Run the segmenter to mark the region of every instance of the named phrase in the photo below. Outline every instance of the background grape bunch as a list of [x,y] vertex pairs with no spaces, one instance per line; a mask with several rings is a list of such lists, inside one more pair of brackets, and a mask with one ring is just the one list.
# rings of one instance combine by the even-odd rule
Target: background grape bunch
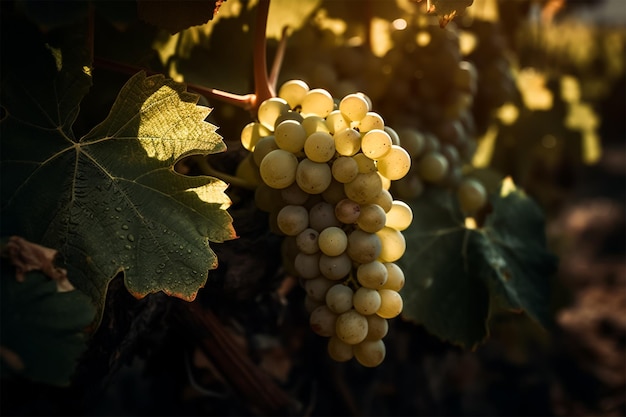
[[257,184],[255,199],[257,206],[270,214],[271,230],[283,237],[283,258],[287,271],[298,277],[306,292],[305,303],[310,315],[310,324],[313,332],[328,338],[328,354],[336,361],[347,361],[354,357],[364,366],[371,367],[379,365],[385,357],[385,346],[382,340],[388,330],[387,320],[400,315],[403,304],[399,292],[404,284],[404,274],[396,262],[404,253],[407,245],[401,232],[411,224],[412,211],[406,203],[394,199],[389,190],[391,183],[404,177],[410,171],[411,161],[409,153],[401,146],[397,133],[385,124],[382,116],[372,111],[370,98],[363,93],[351,93],[336,101],[326,89],[312,89],[302,80],[289,80],[282,85],[277,96],[264,101],[258,109],[258,121],[251,122],[243,130],[241,136],[242,145],[251,152],[240,164],[238,174]]

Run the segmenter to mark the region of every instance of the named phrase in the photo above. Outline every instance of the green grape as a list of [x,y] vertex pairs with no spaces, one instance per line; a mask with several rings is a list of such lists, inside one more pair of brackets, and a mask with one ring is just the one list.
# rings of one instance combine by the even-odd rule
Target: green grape
[[381,174],[390,180],[399,180],[409,173],[411,165],[411,159],[407,151],[400,146],[396,145],[392,145],[390,150],[383,156],[379,159],[377,164],[378,170]]
[[409,227],[411,223],[413,218],[413,214],[411,209],[409,205],[403,201],[399,200],[393,200],[391,209],[387,213],[385,226],[395,229],[399,231],[403,231]]
[[396,264],[392,262],[388,262],[383,264],[387,271],[387,278],[386,282],[382,285],[382,289],[387,289],[392,290],[398,292],[404,287],[405,281],[405,277],[403,272],[401,268]]
[[340,110],[334,110],[326,117],[326,123],[330,133],[334,134],[347,128],[350,128],[350,124],[346,117],[342,114]]
[[376,204],[380,206],[386,213],[391,209],[393,201],[393,197],[389,190],[383,188],[379,194],[371,201],[371,204]]
[[349,286],[341,284],[336,284],[328,289],[326,294],[325,299],[326,304],[331,311],[337,314],[343,313],[351,309],[353,305],[353,298],[354,292]]
[[374,289],[383,289],[388,279],[388,268],[382,262],[375,260],[375,261],[360,264],[357,269],[357,281],[364,287]]
[[386,214],[382,207],[381,207],[376,204],[362,204],[361,207],[361,212],[357,220],[357,224],[361,230],[370,233],[375,233],[380,230],[385,226],[386,220]]
[[361,142],[361,150],[364,155],[373,160],[381,158],[391,150],[392,144],[392,140],[388,133],[380,129],[372,129],[363,135]]
[[417,170],[419,177],[425,181],[435,183],[444,179],[449,169],[449,164],[447,159],[438,151],[433,151],[426,154],[418,161]]
[[345,343],[352,345],[354,345],[364,340],[367,335],[368,327],[367,319],[361,314],[354,310],[350,310],[337,316],[335,323],[335,332],[338,338]]
[[289,80],[282,84],[278,92],[278,97],[285,99],[292,110],[301,104],[305,96],[310,89],[308,85],[304,81],[300,80]]
[[260,123],[266,128],[273,131],[275,124],[276,120],[282,115],[289,111],[289,106],[286,100],[278,97],[273,97],[262,102],[258,109],[257,116]]
[[360,364],[366,367],[375,367],[379,365],[383,362],[386,355],[386,350],[384,342],[379,339],[377,340],[366,340],[353,346],[353,355]]
[[360,152],[352,156],[352,157],[357,164],[358,169],[358,173],[363,173],[361,174],[377,172],[376,162]]
[[307,137],[316,132],[323,132],[328,133],[330,132],[325,119],[319,116],[311,115],[304,118],[302,122],[302,125],[304,129]]
[[324,118],[330,114],[334,109],[334,101],[331,94],[324,89],[317,88],[311,90],[306,93],[301,103],[301,114],[305,117],[312,115],[318,116]]
[[485,206],[487,202],[487,193],[483,184],[478,180],[471,178],[463,178],[461,181],[456,191],[457,198],[463,211],[468,214],[473,214]]
[[370,233],[357,229],[349,233],[348,242],[347,253],[351,259],[358,263],[367,263],[378,259],[382,250],[382,245],[380,239],[377,234]]
[[310,315],[309,320],[310,326],[312,330],[320,336],[329,337],[333,336],[335,333],[335,329],[337,325],[338,316],[329,309],[326,305],[322,305],[314,310]]
[[354,129],[350,128],[346,128],[335,132],[334,137],[335,147],[338,154],[345,156],[352,156],[358,153],[361,146],[361,136],[359,132]]
[[379,195],[382,189],[382,181],[377,172],[371,172],[373,173],[358,174],[356,178],[351,182],[344,184],[344,189],[347,197],[360,204],[369,203]]
[[415,129],[406,128],[399,131],[398,133],[400,140],[400,144],[409,154],[412,159],[415,160],[419,158],[425,150],[426,144],[425,145],[426,140],[424,134]]
[[368,315],[373,314],[377,312],[381,305],[381,297],[378,291],[374,289],[363,287],[359,287],[354,293],[352,301],[355,310],[360,313],[364,315]]
[[319,251],[319,247],[318,243],[319,233],[315,230],[311,228],[307,228],[296,236],[296,246],[299,251],[308,254],[314,254]]
[[320,194],[327,189],[331,182],[332,178],[331,170],[328,164],[315,162],[305,158],[299,162],[296,169],[295,180],[302,190],[310,194]]
[[345,156],[339,156],[332,162],[331,171],[334,179],[340,183],[347,183],[355,179],[359,172],[358,169],[358,165],[354,158]]
[[325,229],[333,226],[340,227],[341,223],[335,215],[334,206],[326,202],[322,201],[312,206],[309,210],[309,223],[310,227],[320,232]]
[[303,285],[308,297],[317,302],[325,303],[325,298],[326,294],[330,287],[331,287],[337,283],[328,279],[322,276],[318,276],[305,280]]
[[274,136],[270,135],[262,138],[256,143],[255,148],[252,155],[253,156],[253,160],[258,167],[260,167],[262,161],[268,153],[279,148]]
[[362,133],[364,133],[375,129],[379,129],[383,130],[385,125],[383,118],[377,113],[370,111],[353,127],[358,129]]
[[[324,201],[332,205],[334,205],[346,197],[344,188],[343,183],[338,182],[337,180],[333,178],[330,184],[327,189],[323,191],[321,195]],[[331,171],[332,174],[332,168]]]
[[359,121],[364,118],[369,110],[369,104],[363,96],[356,94],[349,94],[342,99],[339,104],[339,109],[349,120],[354,121]]
[[304,191],[294,182],[287,187],[280,190],[280,194],[282,199],[286,204],[299,205],[304,205],[307,201],[310,195]]
[[321,274],[328,279],[336,281],[345,278],[351,272],[352,264],[350,257],[344,252],[337,256],[331,256],[324,254],[320,255],[318,264]]
[[393,290],[387,289],[380,289],[378,291],[381,297],[381,303],[380,307],[376,313],[379,316],[386,319],[390,319],[395,317],[399,315],[403,308],[403,302],[402,298],[398,292]]
[[257,142],[262,138],[271,135],[271,131],[265,127],[261,123],[255,122],[250,122],[242,129],[241,136],[241,142],[244,148],[250,151],[254,151]]
[[336,217],[341,223],[348,224],[352,224],[356,223],[361,211],[360,205],[352,200],[345,198],[338,202],[335,206],[334,212]]
[[294,268],[298,273],[300,277],[307,279],[311,279],[316,277],[320,275],[321,273],[319,266],[320,254],[319,252],[311,254],[308,254],[303,252],[299,252],[294,259]]
[[336,336],[331,336],[328,341],[327,348],[328,353],[330,358],[338,362],[344,362],[348,361],[353,358],[353,346],[349,344],[345,343]]
[[285,120],[276,126],[274,136],[277,146],[281,149],[291,152],[295,154],[303,150],[305,142],[307,138],[306,133],[301,123],[294,120]]
[[331,134],[326,132],[319,131],[313,133],[307,137],[304,143],[304,151],[307,158],[314,162],[327,162],[331,160],[335,154],[335,145],[334,140]]
[[291,153],[280,149],[276,149],[268,153],[262,160],[259,168],[261,177],[263,179],[264,183],[273,188],[280,189],[285,188],[292,184],[296,179],[296,172],[299,166],[297,158]]
[[308,219],[308,211],[303,206],[295,205],[287,205],[278,212],[277,219],[277,223],[280,230],[287,236],[295,236],[297,235],[307,228],[309,222]]
[[[319,233],[318,242],[319,249],[325,254],[329,256],[337,256],[343,253],[347,247],[347,237],[344,231],[338,227],[331,226],[326,228]],[[308,214],[307,219],[308,221]]]
[[368,333],[365,340],[379,340],[383,338],[388,334],[389,324],[387,320],[375,314],[371,315],[367,315],[366,318],[368,322]]
[[381,248],[380,259],[384,262],[393,262],[401,258],[406,249],[406,241],[402,233],[395,229],[388,227],[384,227],[375,234],[380,238],[382,250]]

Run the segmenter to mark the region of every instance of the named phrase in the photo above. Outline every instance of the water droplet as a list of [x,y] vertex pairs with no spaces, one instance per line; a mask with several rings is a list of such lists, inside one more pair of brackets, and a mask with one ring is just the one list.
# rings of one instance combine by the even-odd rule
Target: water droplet
[[128,250],[132,249],[132,246],[127,244],[128,245],[123,246],[126,247],[124,248]]
[[187,251],[188,254],[191,254],[192,252],[191,248],[190,250],[189,248]]
[[161,263],[157,266],[160,268],[165,268],[165,263]]
[[120,227],[124,230],[128,230],[129,228],[129,226],[125,224]]
[[128,233],[127,238],[130,242],[134,242],[135,240],[135,238],[133,234],[129,234]]
[[125,240],[125,236],[123,235],[118,235],[118,236],[121,240]]
[[183,250],[182,249],[185,247],[183,245],[179,245],[179,249]]
[[117,207],[114,209],[118,212],[121,212],[122,210],[122,208],[118,206],[119,207]]
[[162,270],[160,269],[156,269],[156,271],[154,271],[158,274],[161,274],[162,272]]

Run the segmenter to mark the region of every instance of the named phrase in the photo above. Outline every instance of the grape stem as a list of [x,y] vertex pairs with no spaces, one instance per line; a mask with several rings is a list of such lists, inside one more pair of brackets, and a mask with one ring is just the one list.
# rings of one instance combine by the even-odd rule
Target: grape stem
[[230,185],[246,189],[253,190],[257,187],[253,184],[239,177],[225,173],[219,170],[214,167],[207,161],[206,157],[198,155],[198,156],[193,157],[194,162],[198,165],[203,174],[211,176],[216,177]]
[[[259,106],[263,101],[276,96],[276,86],[285,53],[288,36],[287,37],[288,26],[283,29],[282,36],[272,66],[271,73],[268,77],[266,56],[267,52],[267,38],[266,33],[269,10],[270,0],[260,0],[257,9],[253,53],[253,72],[255,89],[254,93],[239,95],[214,88],[210,88],[194,84],[186,83],[188,91],[194,92],[219,101],[230,104],[248,111],[255,117]],[[157,74],[157,72],[118,62],[109,60],[96,56],[93,61],[95,67],[102,68],[131,75],[143,70],[149,75]]]

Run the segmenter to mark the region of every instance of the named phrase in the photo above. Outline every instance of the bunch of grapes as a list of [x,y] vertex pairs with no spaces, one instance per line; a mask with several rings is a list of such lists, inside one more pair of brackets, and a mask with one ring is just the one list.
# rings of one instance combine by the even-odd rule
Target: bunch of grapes
[[412,222],[412,211],[406,203],[394,199],[389,189],[392,182],[400,179],[408,173],[411,165],[409,153],[400,145],[397,133],[385,124],[381,116],[372,110],[370,98],[361,93],[348,94],[336,102],[326,89],[312,89],[302,80],[289,80],[280,87],[278,96],[264,101],[258,109],[258,120],[244,127],[241,137],[243,146],[251,152],[241,165],[241,170],[256,175],[258,182],[255,195],[257,207],[269,213],[271,230],[283,236],[283,258],[288,271],[299,278],[306,292],[305,301],[313,331],[328,338],[328,353],[335,361],[347,361],[354,357],[364,366],[373,367],[379,365],[385,357],[385,346],[382,339],[388,332],[388,320],[401,314],[403,303],[399,292],[404,284],[404,274],[396,262],[405,253],[406,243],[402,233]]
[[401,145],[409,152],[412,162],[410,173],[392,184],[391,192],[402,200],[413,200],[419,197],[427,187],[444,187],[455,195],[463,212],[472,216],[487,203],[487,190],[477,179],[466,177],[464,171],[469,165],[477,147],[474,104],[479,85],[478,71],[474,64],[462,56],[460,45],[460,31],[454,22],[441,29],[435,17],[419,14],[407,18],[405,28],[391,30],[392,47],[382,56],[376,56],[367,45],[310,25],[295,33],[299,41],[311,43],[311,48],[319,53],[313,58],[303,54],[302,47],[286,52],[286,71],[297,73],[324,85],[330,91],[340,96],[348,89],[366,90],[375,107],[387,116],[387,122],[397,128]]

